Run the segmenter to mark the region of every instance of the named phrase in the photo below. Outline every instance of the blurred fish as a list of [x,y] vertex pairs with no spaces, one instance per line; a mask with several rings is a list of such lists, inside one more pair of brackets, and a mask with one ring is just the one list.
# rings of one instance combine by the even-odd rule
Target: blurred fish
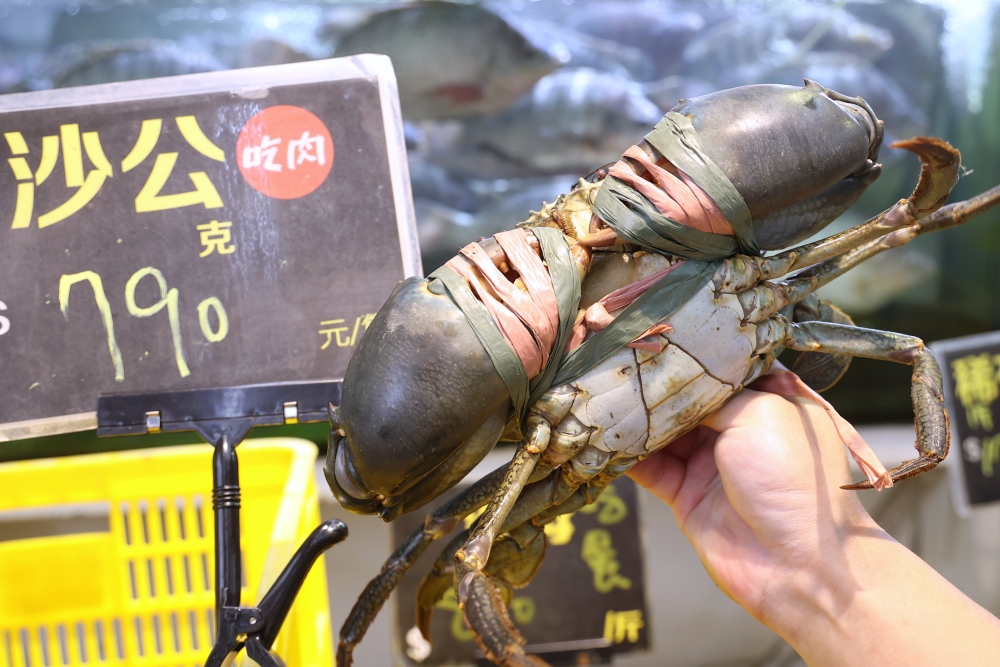
[[[732,74],[736,85],[746,85],[759,83],[777,83],[799,86],[804,79],[814,80],[826,87],[851,96],[859,96],[869,103],[880,119],[885,122],[885,144],[929,131],[927,117],[913,102],[896,81],[873,65],[848,53],[814,52],[807,55],[797,62],[779,68],[758,63],[736,68]],[[883,159],[892,160],[895,153],[883,152]]]
[[451,177],[446,170],[439,166],[429,162],[419,154],[411,151],[408,155],[408,162],[412,193],[415,199],[438,203],[463,212],[474,212],[480,205],[479,198],[473,190]]
[[369,18],[374,11],[370,5],[344,5],[331,8],[324,13],[316,33],[318,39],[335,46],[344,34],[356,28]]
[[681,72],[683,68],[682,55],[686,46],[706,25],[706,19],[688,5],[664,4],[655,5],[621,2],[606,2],[598,4],[590,4],[582,11],[570,15],[565,24],[571,29],[636,50],[652,59],[653,69],[644,77],[638,80],[650,80]]
[[701,76],[723,86],[740,85],[732,82],[732,74],[737,67],[759,63],[774,67],[793,64],[809,52],[843,52],[871,62],[894,45],[891,33],[863,22],[839,7],[820,7],[804,5],[791,8],[766,9],[748,18],[733,18],[707,30],[684,49],[685,73]]
[[574,30],[564,25],[546,21],[526,20],[514,14],[504,13],[504,17],[536,43],[544,44],[567,67],[586,67],[642,81],[654,78],[654,67],[652,59],[640,49],[597,37]]
[[648,82],[642,85],[645,94],[664,114],[678,104],[680,100],[701,96],[717,91],[718,87],[704,79],[679,75],[671,75],[657,81]]
[[538,79],[557,68],[560,63],[552,54],[533,44],[521,33],[497,15],[479,6],[429,0],[417,4],[375,13],[360,25],[344,34],[338,44],[334,55],[343,56],[364,53],[383,53],[392,59],[397,78],[403,115],[409,119],[449,118],[502,111],[530,89]]
[[587,68],[560,70],[541,79],[532,92],[504,113],[469,122],[462,142],[541,172],[552,173],[586,173],[619,157],[623,151],[640,139],[662,116],[661,110],[644,95],[641,84]]
[[24,75],[22,63],[15,57],[0,50],[0,94],[25,91]]
[[851,315],[864,315],[875,311],[937,275],[939,266],[932,257],[911,246],[890,249],[878,257],[856,267],[817,290],[818,297],[831,301]]
[[429,200],[414,198],[414,208],[423,269],[426,276],[452,258],[462,246],[478,239],[481,234],[477,234],[474,215],[450,208],[443,204]]
[[57,3],[45,4],[37,2],[31,3],[20,3],[4,2],[0,7],[0,13],[3,17],[0,21],[0,47],[13,52],[38,52],[49,48],[54,27],[60,16],[66,13],[64,7]]
[[516,224],[527,219],[532,210],[539,210],[544,203],[551,202],[569,190],[579,181],[577,176],[550,176],[537,178],[503,179],[479,184],[478,193],[484,203],[480,211],[475,214],[475,219],[482,230],[493,230],[479,235],[487,236],[502,230],[511,228]]
[[311,59],[308,55],[281,40],[269,37],[249,38],[245,36],[222,33],[213,35],[202,33],[183,39],[182,44],[194,50],[207,50],[226,67],[232,69],[276,65],[307,61]]
[[46,59],[38,73],[35,88],[47,87],[60,88],[222,70],[226,67],[209,54],[185,48],[172,41],[137,39],[133,40],[112,40],[67,45],[59,49]]
[[[850,2],[844,8],[861,20],[890,32],[894,39],[894,47],[875,59],[875,65],[893,77],[922,111],[933,118],[938,113],[950,113],[950,100],[942,44],[947,14],[944,8],[927,3],[910,0],[899,0],[891,3]],[[945,109],[934,108],[943,105]]]

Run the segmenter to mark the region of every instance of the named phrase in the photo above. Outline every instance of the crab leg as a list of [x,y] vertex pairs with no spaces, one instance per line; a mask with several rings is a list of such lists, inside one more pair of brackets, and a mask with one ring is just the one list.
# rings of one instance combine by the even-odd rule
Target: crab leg
[[521,667],[545,665],[539,659],[525,654],[523,650],[524,641],[509,619],[498,589],[487,577],[484,572],[492,547],[508,515],[528,481],[539,458],[548,445],[550,434],[549,423],[535,414],[528,418],[527,436],[519,447],[500,485],[468,540],[456,553],[455,578],[458,602],[467,622],[486,657],[500,665]]
[[[607,483],[590,485],[562,467],[557,474],[548,476],[544,479],[528,485],[517,499],[500,528],[498,534],[505,535],[529,523],[541,526],[562,514],[571,513],[597,500]],[[446,581],[453,580],[455,554],[468,539],[469,531],[465,531],[446,546],[421,584],[417,594],[416,621],[425,638],[429,640],[430,621],[434,606],[443,596],[447,588]],[[504,567],[505,563],[497,563],[497,553],[491,552],[487,565],[486,573],[492,575],[494,570]],[[536,468],[536,472],[545,467],[543,460]]]
[[[523,522],[517,527],[501,536],[494,545],[485,571],[486,575],[503,587],[505,593],[514,588],[522,588],[530,582],[541,565],[545,550],[545,538],[542,527],[531,522]],[[434,607],[454,585],[455,554],[468,538],[470,531],[465,529],[459,533],[442,551],[421,583],[416,596],[416,624],[426,640],[430,641],[430,627]]]
[[[904,245],[919,235],[959,225],[983,213],[1000,204],[1000,185],[969,200],[949,205],[907,227],[902,228],[860,246],[840,256],[832,258],[798,272],[781,281],[766,281],[737,293],[745,312],[745,321],[749,323],[759,323],[772,316],[787,305],[796,303],[857,265],[886,250]],[[742,274],[735,279],[732,274],[726,274],[722,291],[729,291],[729,286],[741,284]],[[719,271],[716,276],[716,289],[720,290]],[[736,266],[731,259],[728,266]]]
[[[783,345],[794,350],[847,355],[903,363],[913,366],[911,385],[911,397],[916,418],[916,448],[920,457],[904,463],[888,472],[893,482],[911,477],[934,468],[947,455],[950,438],[948,420],[944,405],[941,373],[936,360],[918,337],[826,322],[804,322],[789,325]],[[842,487],[846,489],[873,489],[873,483],[867,481]]]
[[929,216],[909,227],[901,229],[863,245],[848,253],[807,269],[788,278],[788,284],[800,283],[808,281],[814,285],[810,291],[828,283],[855,266],[886,250],[904,245],[920,235],[960,225],[1000,204],[1000,186],[997,186],[971,199],[946,206]]
[[381,571],[364,589],[341,628],[336,664],[342,667],[350,667],[354,648],[361,640],[377,614],[404,574],[432,542],[450,533],[461,520],[487,503],[500,487],[508,467],[504,466],[489,474],[428,516],[423,525],[416,529],[396,550],[385,563]]

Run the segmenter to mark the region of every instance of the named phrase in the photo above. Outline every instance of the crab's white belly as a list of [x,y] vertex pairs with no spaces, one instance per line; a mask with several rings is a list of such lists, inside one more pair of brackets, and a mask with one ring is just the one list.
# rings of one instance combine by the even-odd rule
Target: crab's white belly
[[626,347],[571,384],[578,391],[569,412],[591,431],[587,443],[602,451],[633,456],[645,455],[667,444],[688,430],[739,390],[750,366],[756,342],[756,326],[742,325],[743,311],[735,295],[725,294],[717,298],[709,284],[667,320],[674,330],[663,337],[669,344],[657,355]]

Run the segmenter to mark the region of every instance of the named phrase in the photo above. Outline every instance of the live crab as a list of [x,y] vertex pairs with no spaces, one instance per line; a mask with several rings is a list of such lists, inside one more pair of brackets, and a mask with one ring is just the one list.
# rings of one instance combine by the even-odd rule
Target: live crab
[[[481,517],[446,546],[418,590],[417,625],[427,638],[432,608],[452,585],[477,643],[489,659],[500,665],[543,665],[539,658],[524,654],[523,641],[507,615],[505,600],[533,577],[544,554],[544,524],[595,501],[606,486],[638,461],[679,437],[746,386],[808,398],[825,405],[866,478],[848,489],[882,488],[935,467],[948,453],[949,431],[939,368],[919,338],[857,327],[843,311],[813,295],[816,289],[880,252],[909,242],[918,235],[958,225],[1000,203],[1000,186],[968,201],[943,207],[960,173],[960,154],[943,140],[919,136],[892,146],[915,152],[923,166],[911,196],[855,228],[812,244],[792,247],[840,216],[878,176],[883,126],[867,104],[808,81],[803,88],[769,85],[744,87],[682,101],[644,140],[511,231],[471,244],[428,279],[402,281],[375,318],[349,364],[341,406],[332,408],[326,479],[344,508],[389,520],[416,509],[456,484],[502,439],[519,442],[512,460],[438,509],[396,550],[362,594],[341,630],[337,664],[349,667],[354,648],[400,578],[433,541],[449,534],[465,517],[487,505]],[[915,413],[917,458],[887,472],[858,434],[816,393],[839,380],[854,355],[912,365],[911,394]],[[791,372],[770,369],[778,353],[784,348],[803,351]]]

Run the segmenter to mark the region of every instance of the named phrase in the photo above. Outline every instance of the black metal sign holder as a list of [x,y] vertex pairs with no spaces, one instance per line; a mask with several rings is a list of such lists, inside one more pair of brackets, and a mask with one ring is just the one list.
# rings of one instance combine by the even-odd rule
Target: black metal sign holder
[[347,526],[338,520],[325,521],[313,531],[299,547],[277,579],[256,607],[241,606],[240,493],[236,448],[254,426],[326,421],[329,405],[340,403],[341,382],[319,382],[255,385],[158,393],[103,395],[98,400],[98,436],[135,435],[162,432],[194,431],[214,447],[212,500],[215,522],[215,556],[217,639],[204,667],[222,667],[242,648],[262,667],[283,667],[280,658],[271,652],[271,647],[312,565],[323,552],[347,537]]

